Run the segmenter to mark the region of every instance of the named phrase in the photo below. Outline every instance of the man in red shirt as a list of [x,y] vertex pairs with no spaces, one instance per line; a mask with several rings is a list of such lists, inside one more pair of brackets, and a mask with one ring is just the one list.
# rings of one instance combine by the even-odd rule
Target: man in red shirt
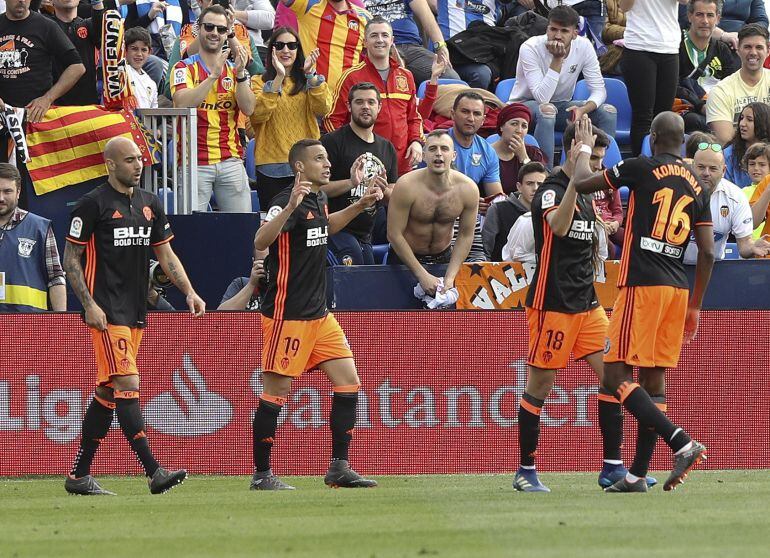
[[359,64],[353,66],[343,74],[335,90],[332,111],[324,120],[325,129],[330,132],[348,123],[350,119],[350,113],[347,106],[348,94],[351,88],[357,83],[368,82],[375,84],[380,93],[382,107],[373,131],[390,141],[395,147],[398,158],[398,171],[400,176],[409,171],[422,160],[422,119],[417,111],[416,90],[412,73],[399,65],[398,61],[390,56],[393,44],[393,31],[390,23],[379,15],[370,20],[365,29],[365,43],[366,53]]

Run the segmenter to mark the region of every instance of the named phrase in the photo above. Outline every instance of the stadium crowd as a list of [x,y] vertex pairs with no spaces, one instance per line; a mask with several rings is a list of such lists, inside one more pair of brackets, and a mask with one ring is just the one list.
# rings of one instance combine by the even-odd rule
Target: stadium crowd
[[[651,155],[649,134],[652,117],[668,109],[683,115],[688,136],[697,139],[686,159],[720,199],[717,259],[725,258],[728,241],[742,257],[766,257],[769,248],[761,235],[770,231],[770,68],[767,9],[762,0],[476,0],[457,3],[446,0],[231,0],[6,0],[0,20],[0,109],[32,123],[40,122],[51,107],[98,105],[106,92],[101,65],[109,57],[103,47],[105,10],[122,13],[125,73],[130,99],[123,108],[189,107],[197,109],[198,210],[216,209],[225,212],[269,211],[272,198],[296,181],[288,159],[290,147],[301,139],[321,139],[332,163],[332,181],[322,188],[335,211],[354,204],[373,186],[383,198],[329,238],[330,262],[349,265],[402,262],[405,244],[381,248],[400,233],[388,227],[402,218],[387,215],[392,192],[424,163],[425,133],[446,129],[454,144],[454,167],[477,185],[479,202],[474,234],[467,261],[535,261],[530,205],[535,189],[564,160],[570,146],[561,142],[569,123],[587,114],[597,130],[591,161],[593,170],[614,166],[625,156]],[[34,304],[1,304],[0,310],[61,308],[61,300],[42,303],[40,294],[61,282],[56,245],[42,220],[36,233],[50,237],[39,242],[39,257],[22,278],[6,271],[5,282],[27,281],[36,294]],[[605,258],[617,259],[623,250],[627,188],[593,193],[597,216],[595,232]],[[16,182],[18,188],[0,188],[0,226],[8,238],[25,218],[26,191],[6,172],[0,185]],[[2,159],[13,161],[13,119],[4,118]],[[419,253],[426,247],[410,246],[418,261],[449,262],[451,245],[435,253]]]

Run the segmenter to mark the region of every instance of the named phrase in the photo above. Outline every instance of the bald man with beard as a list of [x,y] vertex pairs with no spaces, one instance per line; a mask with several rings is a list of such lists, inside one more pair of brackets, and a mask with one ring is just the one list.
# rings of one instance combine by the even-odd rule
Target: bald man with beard
[[108,180],[81,198],[72,211],[64,257],[64,266],[69,283],[84,309],[83,318],[91,333],[97,364],[97,381],[94,396],[84,416],[80,446],[72,468],[65,481],[66,492],[83,495],[113,495],[101,487],[90,473],[91,463],[101,441],[107,435],[115,412],[128,443],[143,467],[152,494],[159,494],[183,482],[187,474],[184,469],[169,471],[160,466],[150,449],[139,403],[139,374],[136,363],[147,311],[148,273],[150,256],[152,251],[167,276],[185,296],[190,312],[197,317],[204,315],[206,305],[195,292],[178,258],[170,247],[173,235],[158,196],[138,187],[143,167],[141,152],[133,141],[124,137],[116,137],[106,143],[104,156],[108,172]]

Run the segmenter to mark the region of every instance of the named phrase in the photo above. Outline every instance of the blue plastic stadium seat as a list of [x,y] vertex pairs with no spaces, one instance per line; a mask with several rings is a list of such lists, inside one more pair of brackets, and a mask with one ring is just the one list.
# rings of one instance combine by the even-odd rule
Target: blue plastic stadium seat
[[[524,140],[526,145],[534,146],[540,148],[539,144],[535,137],[527,133]],[[486,138],[487,142],[491,144],[495,142],[500,138],[500,134],[494,134]]]
[[[438,78],[438,85],[455,84],[460,84],[468,86],[468,83],[463,80],[459,79],[449,78]],[[419,86],[417,92],[417,96],[420,100],[424,98],[427,85],[429,81],[423,81]]]
[[509,102],[510,95],[515,84],[517,78],[510,78],[508,79],[502,80],[498,83],[496,87],[495,94],[504,104]]
[[[615,138],[618,143],[622,145],[630,144],[631,108],[625,83],[619,79],[611,78],[604,78],[607,94],[606,103],[613,105],[617,110],[617,124]],[[573,100],[587,100],[591,94],[586,80],[579,80],[576,85]]]
[[390,246],[387,242],[386,244],[376,244],[372,246],[375,264],[383,264],[389,250]]
[[[610,144],[606,151],[603,163],[605,168],[611,168],[620,162],[622,158],[618,145],[614,138],[610,137]],[[560,163],[563,165],[566,159],[566,153],[562,151]]]
[[255,159],[255,139],[252,138],[246,147],[244,163],[247,175],[251,180],[256,180]]
[[725,255],[724,260],[736,260],[740,258],[739,252],[738,248],[737,243],[727,243],[725,249]]
[[[641,151],[641,155],[649,157],[653,156],[652,155],[650,140],[650,135],[648,134],[643,138],[643,142]],[[689,134],[685,134],[684,141],[682,145],[681,155],[684,157],[686,156],[686,144],[689,138]]]

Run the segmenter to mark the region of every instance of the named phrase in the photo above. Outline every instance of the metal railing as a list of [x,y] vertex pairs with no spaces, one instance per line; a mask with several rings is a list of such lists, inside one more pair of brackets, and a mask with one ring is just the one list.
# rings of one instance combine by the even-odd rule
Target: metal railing
[[151,191],[159,196],[167,214],[190,214],[197,209],[198,188],[197,177],[197,108],[166,108],[164,109],[139,109],[137,113],[143,125],[161,145],[161,158],[160,165],[155,165],[145,170],[143,177],[143,188]]

